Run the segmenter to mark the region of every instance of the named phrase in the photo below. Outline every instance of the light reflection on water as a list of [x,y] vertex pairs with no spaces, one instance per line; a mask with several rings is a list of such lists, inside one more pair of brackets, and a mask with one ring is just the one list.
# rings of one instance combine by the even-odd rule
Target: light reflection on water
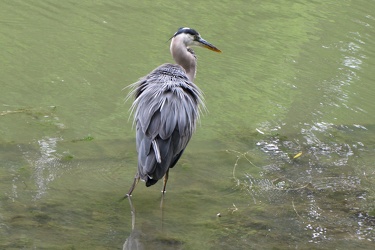
[[61,159],[61,155],[56,154],[57,142],[63,140],[60,138],[47,138],[38,140],[38,144],[40,148],[40,154],[36,159],[27,157],[30,164],[33,168],[35,183],[37,188],[36,193],[34,196],[34,199],[40,199],[47,192],[49,183],[53,181],[57,176],[57,172],[61,170],[63,164],[59,164],[59,160]]
[[[232,151],[236,156],[235,170],[240,173],[234,174],[237,186],[242,190],[246,190],[255,205],[263,202],[274,203],[281,207],[290,202],[292,206],[298,221],[305,223],[304,229],[312,234],[309,243],[320,243],[333,240],[339,232],[338,228],[347,233],[347,238],[353,238],[362,239],[370,242],[375,240],[374,226],[371,205],[365,197],[372,196],[373,188],[367,185],[374,179],[374,172],[362,163],[362,158],[371,155],[373,150],[373,137],[366,137],[369,128],[364,125],[355,124],[351,125],[337,125],[333,123],[321,121],[317,122],[300,124],[298,135],[284,134],[290,130],[286,128],[285,124],[275,129],[264,123],[258,132],[263,139],[257,141],[256,145],[263,152],[269,156],[269,161],[264,165],[254,164],[254,151],[250,150],[244,153]],[[363,215],[366,226],[361,222]],[[367,210],[366,215],[362,213],[363,209]],[[254,172],[254,168],[260,170]]]

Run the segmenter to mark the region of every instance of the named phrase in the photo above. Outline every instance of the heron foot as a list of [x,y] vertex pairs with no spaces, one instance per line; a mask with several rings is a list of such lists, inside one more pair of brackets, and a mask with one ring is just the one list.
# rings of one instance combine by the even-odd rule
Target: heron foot
[[128,193],[126,194],[121,198],[120,197],[119,201],[122,201],[128,198],[129,199],[131,199],[131,195],[132,197],[131,193],[130,196]]

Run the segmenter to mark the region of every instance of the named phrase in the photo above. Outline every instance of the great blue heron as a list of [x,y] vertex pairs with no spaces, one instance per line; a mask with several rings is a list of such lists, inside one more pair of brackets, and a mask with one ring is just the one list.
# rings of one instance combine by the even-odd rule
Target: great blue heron
[[135,99],[131,108],[134,113],[134,121],[136,125],[136,144],[138,155],[138,170],[136,174],[132,185],[125,197],[130,196],[134,189],[140,178],[145,181],[147,187],[153,185],[164,176],[163,194],[165,191],[168,178],[169,169],[175,166],[187,145],[195,129],[197,119],[199,118],[200,106],[204,106],[202,94],[201,90],[193,83],[196,72],[196,56],[190,46],[198,46],[210,49],[216,52],[221,52],[220,50],[202,38],[198,32],[190,28],[184,27],[179,29],[171,38],[170,51],[174,59],[177,64],[166,63],[156,68],[152,72],[135,83],[130,86],[134,89],[129,94],[129,96],[134,95]]

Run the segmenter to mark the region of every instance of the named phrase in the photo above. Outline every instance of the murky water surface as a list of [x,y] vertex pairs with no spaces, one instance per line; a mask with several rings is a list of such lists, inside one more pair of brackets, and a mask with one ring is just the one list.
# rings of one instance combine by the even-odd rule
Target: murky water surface
[[[375,238],[375,70],[375,1],[369,1],[156,1],[3,1],[0,5],[1,80],[0,103],[0,249],[123,249],[238,249],[373,249]],[[168,40],[181,25],[197,29],[203,37],[222,50],[222,55],[196,48],[199,59],[196,83],[204,90],[208,110],[183,156],[171,173],[166,196],[161,210],[161,183],[147,189],[142,182],[133,193],[134,215],[128,201],[119,201],[131,184],[136,170],[135,132],[129,119],[130,102],[123,102],[127,92],[122,89],[164,62],[171,62]]]

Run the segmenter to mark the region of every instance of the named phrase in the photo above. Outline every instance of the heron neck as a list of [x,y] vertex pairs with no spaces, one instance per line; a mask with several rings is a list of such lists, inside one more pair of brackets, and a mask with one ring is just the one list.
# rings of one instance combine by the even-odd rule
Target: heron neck
[[170,48],[171,53],[176,63],[184,68],[189,79],[189,80],[193,82],[195,78],[196,72],[196,59],[194,55],[190,52],[188,51],[186,46],[183,41],[182,42],[180,37],[174,37],[172,40]]

